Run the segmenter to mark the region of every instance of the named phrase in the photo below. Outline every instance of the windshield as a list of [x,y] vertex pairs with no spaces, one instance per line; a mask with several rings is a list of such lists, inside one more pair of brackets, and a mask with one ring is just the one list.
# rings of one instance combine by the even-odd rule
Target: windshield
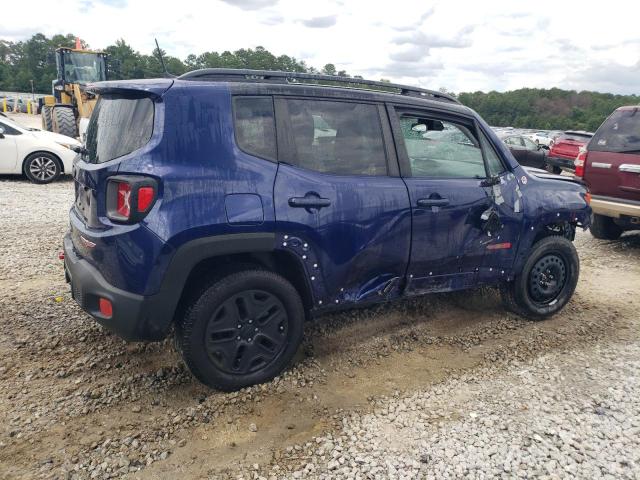
[[74,52],[70,51],[63,51],[64,73],[64,78],[66,82],[73,83],[87,83],[106,80],[104,56],[93,53]]
[[149,98],[131,98],[112,96],[101,96],[93,112],[87,129],[86,146],[89,161],[95,163],[106,162],[132,152],[146,145],[151,137],[153,131],[154,111],[153,101]]
[[594,136],[589,146],[589,150],[611,152],[633,151],[640,150],[640,107],[631,109],[617,110],[603,123]]

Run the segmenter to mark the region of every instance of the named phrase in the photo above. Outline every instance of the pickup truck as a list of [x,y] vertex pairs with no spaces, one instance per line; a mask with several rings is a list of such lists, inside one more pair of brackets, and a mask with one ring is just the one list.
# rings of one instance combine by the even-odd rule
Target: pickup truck
[[590,229],[594,237],[601,239],[617,239],[624,231],[640,229],[640,106],[624,106],[614,111],[601,125],[586,148],[581,151],[575,161],[575,175],[582,178],[591,196],[592,219]]

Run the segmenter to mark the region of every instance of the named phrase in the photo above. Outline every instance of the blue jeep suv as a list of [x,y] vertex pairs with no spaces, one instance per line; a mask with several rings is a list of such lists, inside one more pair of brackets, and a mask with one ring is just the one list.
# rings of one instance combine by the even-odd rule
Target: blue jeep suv
[[70,230],[64,239],[65,271],[75,300],[102,325],[128,340],[159,341],[173,331],[186,365],[199,380],[214,388],[233,390],[274,378],[288,365],[302,341],[305,320],[316,314],[435,292],[446,292],[486,285],[500,287],[506,308],[531,319],[541,319],[560,311],[574,293],[580,265],[572,242],[576,226],[588,227],[590,212],[584,187],[560,177],[523,169],[480,117],[447,94],[413,87],[358,79],[267,71],[204,69],[170,79],[101,82],[88,87],[100,96],[88,126],[86,144],[74,164],[75,202],[70,212]]

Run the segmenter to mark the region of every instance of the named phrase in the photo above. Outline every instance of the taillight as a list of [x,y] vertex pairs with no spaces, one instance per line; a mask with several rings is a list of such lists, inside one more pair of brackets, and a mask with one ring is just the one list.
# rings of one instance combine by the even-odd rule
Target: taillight
[[588,154],[587,149],[581,148],[578,155],[574,161],[575,169],[575,176],[579,177],[583,177]]
[[131,209],[131,185],[125,182],[117,182],[117,189],[116,212],[125,219],[127,219],[130,217]]
[[150,211],[157,197],[157,184],[156,180],[149,177],[132,175],[120,175],[109,178],[107,185],[107,215],[111,220],[122,223],[136,223],[143,219],[146,214]]

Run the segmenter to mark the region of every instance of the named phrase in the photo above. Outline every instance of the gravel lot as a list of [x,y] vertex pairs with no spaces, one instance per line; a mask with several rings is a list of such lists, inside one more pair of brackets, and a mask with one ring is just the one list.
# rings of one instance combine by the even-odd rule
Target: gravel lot
[[504,312],[494,291],[488,290],[428,297],[389,306],[328,316],[311,323],[295,367],[268,384],[229,394],[211,391],[198,384],[185,369],[169,341],[155,344],[127,344],[92,322],[71,300],[58,256],[72,198],[72,184],[68,179],[48,186],[33,186],[21,178],[0,177],[0,286],[0,323],[0,478],[338,478],[640,478],[640,337],[639,332],[640,234],[626,234],[619,242],[600,242],[581,232],[576,241],[582,261],[581,277],[575,297],[561,314],[546,322],[533,323]]

